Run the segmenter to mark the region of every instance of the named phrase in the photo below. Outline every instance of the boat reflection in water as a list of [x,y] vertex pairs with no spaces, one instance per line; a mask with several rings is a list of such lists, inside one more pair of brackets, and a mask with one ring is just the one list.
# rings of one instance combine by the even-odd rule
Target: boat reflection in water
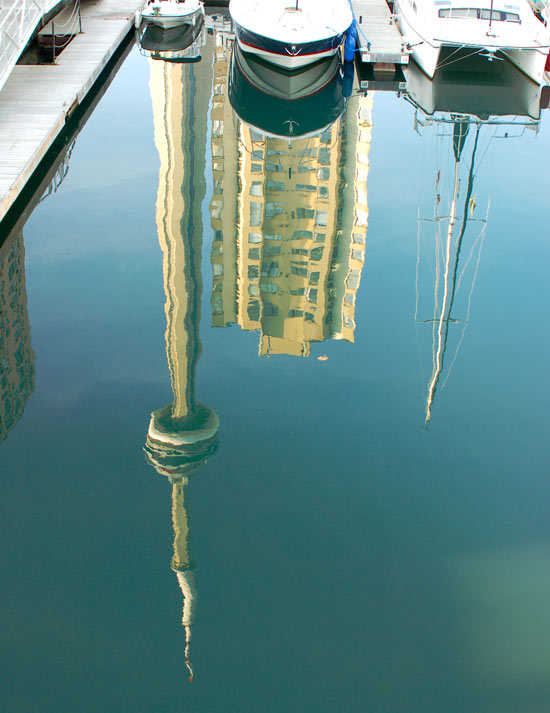
[[191,473],[200,468],[217,449],[219,423],[215,411],[197,400],[195,392],[195,374],[201,351],[199,331],[202,284],[200,268],[203,230],[200,205],[205,193],[204,162],[206,139],[206,123],[201,119],[208,111],[211,61],[194,66],[151,62],[151,91],[153,107],[156,145],[161,159],[156,218],[159,242],[163,252],[163,271],[166,300],[166,352],[174,401],[152,413],[146,439],[145,452],[148,460],[160,474],[167,477],[172,486],[172,515],[174,531],[174,550],[172,565],[184,598],[182,622],[186,637],[185,660],[191,681],[193,674],[190,657],[191,629],[196,599],[196,591],[192,564],[189,552],[189,527],[184,502],[184,491]]
[[237,116],[244,122],[262,133],[284,138],[318,134],[337,120],[344,112],[346,101],[343,92],[343,82],[342,67],[339,56],[334,56],[298,72],[286,72],[244,53],[235,45],[233,51],[229,89],[229,98]]
[[201,49],[205,41],[205,28],[202,14],[195,24],[184,24],[176,27],[165,29],[156,25],[148,24],[138,39],[138,43],[143,53],[153,59],[176,63],[197,62],[201,60]]
[[[425,427],[429,425],[437,390],[445,386],[462,344],[470,315],[472,299],[488,222],[490,198],[483,205],[474,190],[479,158],[485,156],[490,143],[494,138],[513,138],[528,129],[538,131],[540,112],[541,89],[507,61],[500,62],[488,72],[484,58],[475,57],[460,63],[460,69],[450,67],[437,71],[432,82],[413,62],[405,71],[407,86],[407,98],[415,107],[415,128],[421,133],[432,130],[438,144],[437,161],[429,182],[436,189],[431,217],[419,217],[415,319],[417,325],[429,325],[431,333],[431,372],[426,389]],[[452,355],[448,352],[452,342]]]
[[237,322],[242,329],[260,331],[259,356],[282,354],[309,357],[312,343],[330,338],[354,341],[356,296],[364,263],[368,214],[366,187],[372,120],[372,99],[360,96],[345,99],[342,66],[334,57],[291,75],[243,54],[235,45],[230,64],[227,49],[219,51],[214,62],[215,86],[212,114],[212,160],[214,193],[210,208],[214,239],[211,256],[213,273],[212,326],[224,327]]

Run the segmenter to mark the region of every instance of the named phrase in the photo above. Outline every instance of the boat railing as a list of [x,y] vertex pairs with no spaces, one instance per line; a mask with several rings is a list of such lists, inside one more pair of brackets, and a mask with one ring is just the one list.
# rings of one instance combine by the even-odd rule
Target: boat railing
[[51,0],[4,0],[0,12],[0,90],[1,90],[18,59],[43,16],[49,8],[57,4]]

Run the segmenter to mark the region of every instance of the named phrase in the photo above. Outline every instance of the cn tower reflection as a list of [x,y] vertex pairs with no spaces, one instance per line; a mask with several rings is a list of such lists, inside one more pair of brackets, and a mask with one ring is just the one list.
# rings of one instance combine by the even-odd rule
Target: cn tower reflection
[[185,663],[192,681],[193,675],[190,653],[191,631],[196,600],[196,590],[189,546],[189,527],[184,496],[190,473],[200,468],[217,449],[219,422],[214,410],[198,401],[195,394],[195,374],[201,351],[199,332],[202,283],[200,268],[202,241],[201,203],[204,196],[204,162],[206,139],[206,123],[199,118],[206,116],[210,89],[208,73],[211,63],[206,61],[195,65],[152,62],[150,87],[154,114],[155,140],[161,161],[159,177],[156,218],[159,242],[163,252],[163,274],[166,299],[166,350],[174,401],[152,413],[145,445],[146,458],[159,473],[167,477],[172,486],[172,517],[174,532],[172,568],[176,574],[183,597],[182,623],[185,630]]

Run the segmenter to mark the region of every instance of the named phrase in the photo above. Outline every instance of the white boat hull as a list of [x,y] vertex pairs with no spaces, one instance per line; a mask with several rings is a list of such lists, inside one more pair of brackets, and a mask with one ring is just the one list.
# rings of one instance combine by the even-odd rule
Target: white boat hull
[[406,16],[402,11],[400,6],[396,6],[396,10],[397,22],[402,35],[406,40],[412,51],[412,56],[414,60],[427,75],[428,77],[433,78],[439,59],[441,49],[440,45],[430,43],[427,38],[419,34],[415,28],[410,24]]
[[202,3],[188,3],[188,9],[183,7],[184,3],[168,2],[151,2],[142,10],[142,18],[149,24],[165,29],[170,29],[184,25],[195,25],[199,19],[203,17],[204,13],[204,8]]
[[530,78],[538,84],[544,83],[545,67],[547,56],[543,51],[528,49],[506,49],[501,51],[510,61],[514,65]]
[[305,55],[285,55],[274,52],[267,51],[257,47],[251,46],[237,39],[238,45],[243,52],[252,54],[274,65],[287,69],[296,69],[305,67],[325,58],[333,56],[339,51],[339,46],[329,50]]
[[[406,0],[398,0],[395,10],[399,27],[412,51],[413,59],[431,79],[437,68],[447,66],[447,61],[440,61],[442,48],[454,50],[464,50],[471,54],[479,53],[490,61],[503,55],[531,79],[540,85],[544,79],[544,72],[550,41],[548,30],[529,12],[522,22],[494,22],[492,31],[489,24],[478,19],[435,19],[431,26],[414,13]],[[448,61],[454,64],[456,59]]]
[[291,0],[271,0],[263,3],[259,0],[231,0],[229,7],[237,41],[241,51],[258,57],[277,66],[290,70],[302,68],[334,55],[338,52],[346,33],[353,21],[353,17],[348,0],[300,0],[297,8]]

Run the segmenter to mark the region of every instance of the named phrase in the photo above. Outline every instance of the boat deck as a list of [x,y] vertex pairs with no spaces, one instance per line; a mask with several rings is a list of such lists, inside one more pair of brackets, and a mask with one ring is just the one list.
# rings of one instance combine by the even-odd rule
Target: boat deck
[[386,0],[352,0],[352,5],[357,23],[357,41],[362,62],[371,63],[408,64],[409,58],[409,51],[406,47],[399,29],[387,4]]

